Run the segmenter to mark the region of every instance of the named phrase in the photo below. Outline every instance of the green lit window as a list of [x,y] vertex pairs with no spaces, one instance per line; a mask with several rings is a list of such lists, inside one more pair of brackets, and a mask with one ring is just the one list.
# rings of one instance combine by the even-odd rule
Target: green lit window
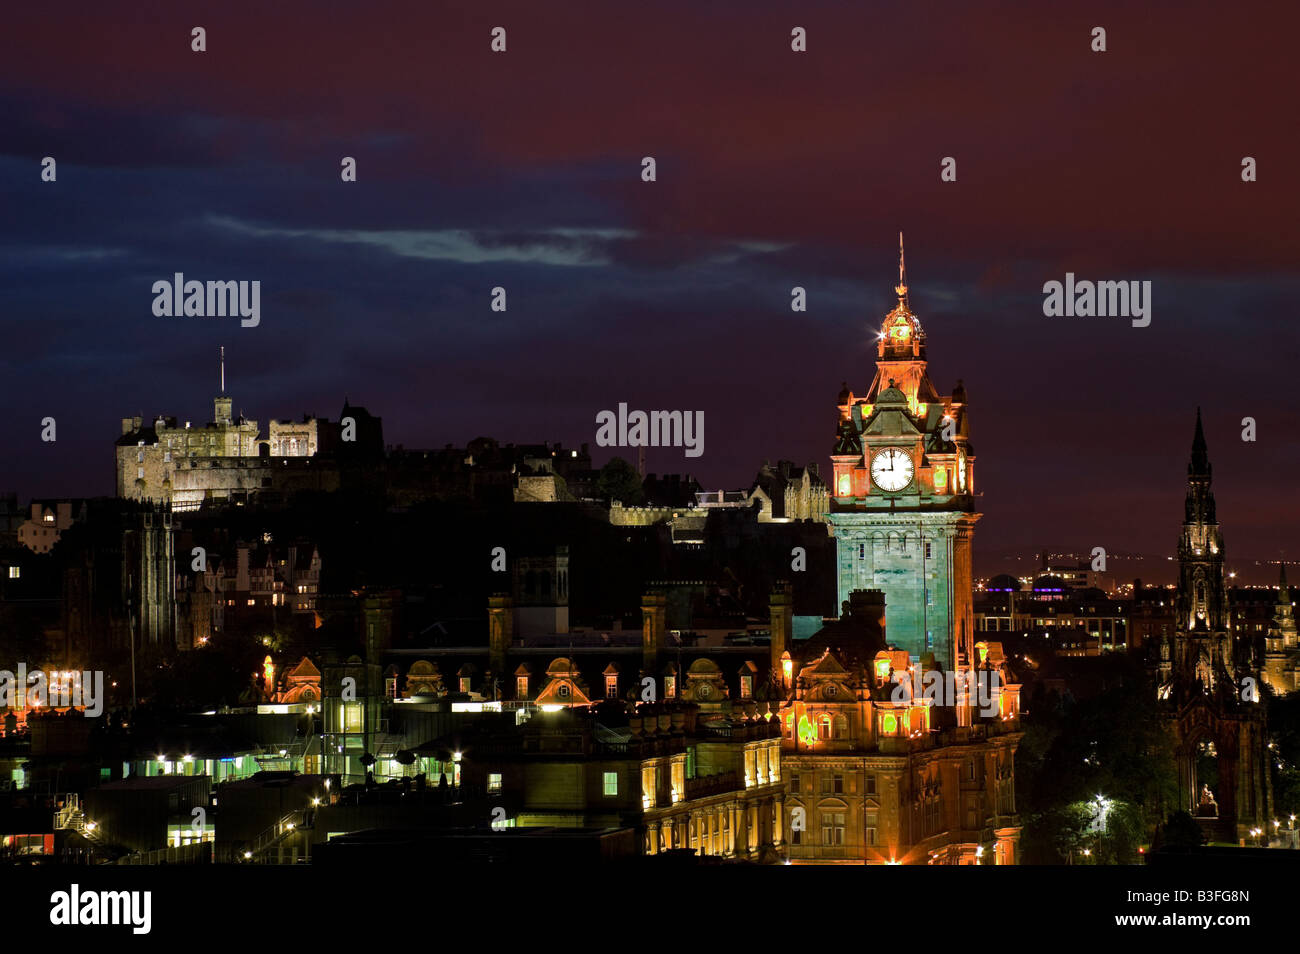
[[344,703],[341,707],[340,717],[341,721],[341,731],[348,733],[362,732],[362,707],[360,703]]
[[616,772],[604,772],[603,777],[603,792],[605,796],[616,796],[618,793],[618,777]]

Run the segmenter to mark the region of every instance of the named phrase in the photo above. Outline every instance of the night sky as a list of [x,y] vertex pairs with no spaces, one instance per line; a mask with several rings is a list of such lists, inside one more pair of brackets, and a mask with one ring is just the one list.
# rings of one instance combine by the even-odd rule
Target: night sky
[[[875,330],[893,302],[898,229],[905,230],[912,305],[928,333],[931,376],[942,394],[963,378],[970,398],[980,500],[977,568],[993,571],[1007,554],[1099,546],[1161,558],[1111,568],[1157,579],[1177,539],[1196,406],[1202,405],[1230,564],[1250,578],[1254,560],[1300,559],[1296,387],[1300,153],[1293,72],[1300,8],[1251,3],[923,4],[626,2],[276,3],[69,5],[12,5],[0,43],[0,187],[4,327],[0,486],[24,497],[112,494],[112,445],[124,415],[210,420],[221,344],[236,410],[261,422],[312,413],[336,419],[345,396],[382,416],[388,443],[436,448],[485,435],[516,442],[594,443],[596,413],[608,407],[705,411],[705,456],[649,450],[648,470],[693,473],[708,487],[747,487],[762,459],[829,462],[841,380],[862,393],[873,375]],[[242,329],[235,318],[155,318],[150,285],[180,270],[189,278],[262,281],[262,324]],[[1154,320],[1044,317],[1042,285],[1070,271],[1080,279],[1151,280]],[[790,52],[791,27],[808,29],[808,53]],[[790,312],[792,286],[808,289],[808,313]],[[356,157],[359,182],[340,182],[341,157]],[[208,52],[190,52],[191,27],[206,27]],[[1257,158],[1259,182],[1241,182],[1242,156]],[[40,442],[42,417],[57,418],[58,442]],[[56,157],[58,182],[40,181],[41,157]],[[641,182],[641,157],[657,158],[658,182]],[[492,287],[507,288],[508,312],[489,310]],[[492,27],[507,28],[507,53],[489,50]],[[1106,27],[1108,52],[1090,51],[1092,27]],[[1258,442],[1241,441],[1242,417],[1258,420]],[[956,158],[957,182],[940,182],[942,157]]]

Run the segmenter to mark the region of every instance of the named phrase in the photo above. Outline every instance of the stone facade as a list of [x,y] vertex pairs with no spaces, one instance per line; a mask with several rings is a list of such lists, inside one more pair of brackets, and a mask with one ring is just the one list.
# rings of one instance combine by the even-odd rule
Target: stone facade
[[[1234,633],[1230,616],[1223,537],[1217,519],[1210,460],[1198,410],[1188,474],[1184,522],[1178,548],[1179,580],[1174,601],[1174,635],[1154,641],[1150,648],[1160,699],[1164,700],[1175,745],[1181,806],[1194,815],[1211,841],[1243,842],[1254,829],[1267,829],[1272,817],[1272,792],[1264,708],[1259,702],[1258,685],[1266,676],[1251,636]],[[1212,773],[1216,788],[1209,788],[1201,772]]]
[[149,424],[138,417],[122,419],[122,433],[116,444],[116,489],[118,497],[169,504],[176,510],[198,509],[205,501],[240,502],[269,491],[291,493],[301,490],[334,490],[340,484],[337,469],[312,463],[322,449],[322,421],[307,416],[302,422],[269,422],[267,437],[262,439],[257,421],[232,418],[232,399],[223,395],[214,399],[214,420],[202,426],[179,425],[176,418],[159,417]]
[[846,385],[839,397],[839,429],[833,456],[832,511],[828,519],[837,543],[839,604],[843,605],[855,589],[879,589],[890,609],[890,640],[915,658],[931,651],[949,669],[969,665],[974,637],[972,543],[974,526],[980,515],[974,512],[974,450],[970,443],[965,391],[960,382],[950,397],[939,397],[928,377],[925,334],[908,304],[906,279],[901,267],[897,306],[884,319],[879,337],[876,375],[865,397],[858,398]]
[[1285,695],[1300,688],[1300,642],[1297,637],[1297,625],[1294,618],[1294,611],[1283,565],[1280,571],[1280,580],[1275,615],[1265,640],[1265,664],[1263,678],[1277,694]]

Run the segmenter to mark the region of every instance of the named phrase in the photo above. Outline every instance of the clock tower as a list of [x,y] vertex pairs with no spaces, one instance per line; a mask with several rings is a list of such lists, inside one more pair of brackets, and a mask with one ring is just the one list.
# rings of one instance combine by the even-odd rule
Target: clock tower
[[949,397],[939,395],[928,376],[925,331],[910,309],[901,238],[897,305],[886,315],[878,333],[876,373],[865,395],[857,396],[846,384],[838,399],[838,428],[832,458],[832,512],[827,516],[837,549],[837,592],[842,607],[855,589],[878,589],[885,594],[887,640],[916,659],[930,652],[945,671],[968,667],[974,648],[972,537],[979,514],[974,511],[975,452],[970,444],[966,394],[960,380]]

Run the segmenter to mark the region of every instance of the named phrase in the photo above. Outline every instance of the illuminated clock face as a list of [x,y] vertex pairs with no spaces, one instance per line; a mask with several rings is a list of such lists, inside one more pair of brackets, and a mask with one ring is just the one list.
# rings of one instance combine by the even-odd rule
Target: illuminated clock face
[[902,450],[895,448],[888,448],[878,453],[873,459],[871,465],[871,476],[874,483],[881,489],[887,492],[895,492],[901,490],[910,484],[913,476],[913,463],[909,455]]

